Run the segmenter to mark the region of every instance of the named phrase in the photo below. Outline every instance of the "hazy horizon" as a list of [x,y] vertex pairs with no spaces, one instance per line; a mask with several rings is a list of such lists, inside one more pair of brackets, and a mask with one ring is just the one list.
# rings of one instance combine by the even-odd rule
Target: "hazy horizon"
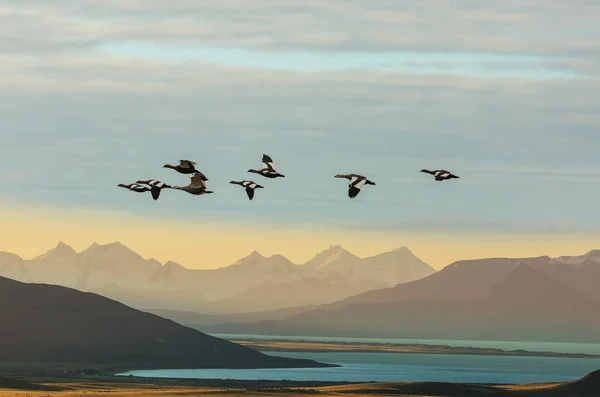
[[[76,210],[70,211],[59,211],[39,208],[8,212],[3,218],[11,228],[11,234],[0,240],[0,251],[11,252],[25,259],[31,259],[54,248],[60,240],[79,252],[89,247],[92,243],[105,244],[120,242],[145,258],[153,258],[162,263],[172,261],[190,269],[208,269],[227,266],[255,251],[260,252],[263,256],[282,255],[294,263],[304,263],[328,247],[338,245],[360,257],[367,257],[390,251],[405,246],[414,254],[428,264],[438,270],[458,260],[500,257],[576,256],[600,248],[599,237],[582,233],[534,235],[523,233],[513,235],[486,233],[477,236],[464,233],[390,233],[379,231],[349,231],[345,229],[307,230],[308,226],[293,228],[278,225],[256,235],[250,226],[224,222],[212,225],[210,229],[197,227],[189,222],[123,214]],[[212,247],[209,258],[204,254],[198,258],[198,250],[206,253],[206,247]],[[174,239],[172,233],[178,234]]]
[[[489,241],[495,237],[502,239],[506,236],[492,236],[478,240],[463,235],[449,241],[452,247],[450,256],[447,252],[429,252],[427,241],[423,242],[418,236],[406,236],[404,241],[411,242],[415,245],[398,243],[394,245],[395,237],[383,236],[387,240],[382,242],[382,236],[370,235],[366,238],[364,234],[357,233],[348,237],[327,243],[327,238],[335,233],[323,233],[319,236],[312,235],[312,239],[307,239],[303,233],[293,230],[277,230],[270,239],[279,238],[284,249],[275,248],[271,245],[262,244],[258,239],[224,248],[223,253],[214,248],[209,259],[196,257],[195,239],[190,239],[180,243],[181,250],[174,250],[172,242],[166,249],[160,246],[161,238],[169,238],[165,234],[157,231],[154,237],[155,244],[148,244],[147,238],[131,239],[128,233],[132,233],[131,229],[114,235],[125,237],[122,239],[109,237],[112,225],[103,225],[89,234],[100,238],[84,237],[77,226],[62,217],[60,229],[70,229],[71,239],[53,239],[48,235],[39,238],[45,245],[39,243],[32,247],[25,243],[21,245],[18,236],[0,241],[0,251],[8,252],[18,255],[26,260],[30,260],[51,250],[61,242],[69,246],[79,253],[90,247],[94,243],[104,245],[119,242],[146,259],[154,259],[163,264],[171,261],[190,269],[214,269],[228,266],[256,251],[265,257],[281,255],[298,265],[313,259],[315,255],[334,246],[340,246],[347,251],[361,258],[365,258],[406,247],[416,256],[435,269],[440,270],[456,261],[463,260],[491,258],[524,258],[546,256],[552,257],[567,256],[578,256],[600,248],[593,237],[573,243],[563,241],[560,236],[540,241],[526,235],[516,244],[512,239]],[[306,239],[300,247],[290,247],[285,243],[297,239],[299,235]],[[156,223],[149,223],[146,218],[144,226],[152,225],[158,229],[160,225]],[[214,238],[211,233],[205,233],[201,238]],[[452,257],[451,261],[443,262],[438,258]],[[221,233],[231,235],[231,229],[224,229]],[[241,229],[237,235],[242,235],[249,229]],[[11,240],[18,243],[11,246]],[[27,232],[24,226],[21,232]],[[217,242],[223,237],[217,236]],[[37,220],[37,227],[41,229]]]

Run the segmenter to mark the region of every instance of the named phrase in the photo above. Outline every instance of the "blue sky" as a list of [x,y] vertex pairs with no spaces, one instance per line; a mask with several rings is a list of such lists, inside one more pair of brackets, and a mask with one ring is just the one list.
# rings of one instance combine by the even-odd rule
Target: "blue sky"
[[[581,2],[566,8],[562,2],[551,0],[524,7],[517,1],[476,3],[465,0],[453,2],[368,2],[328,0],[302,3],[291,1],[200,4],[185,1],[161,2],[82,1],[76,8],[60,0],[51,5],[33,0],[18,2],[0,0],[0,17],[5,28],[0,39],[0,103],[0,198],[7,208],[13,203],[62,208],[85,208],[175,219],[220,220],[313,227],[339,226],[380,230],[514,233],[596,232],[600,189],[600,117],[597,6]],[[158,202],[117,188],[116,184],[154,177],[175,185],[187,184],[187,177],[161,167],[183,158],[194,160],[208,177],[214,196],[196,197],[167,190]],[[348,200],[346,182],[333,178],[336,173],[364,173],[378,184],[366,187],[356,200]],[[259,167],[262,153],[270,154],[286,179],[266,180],[245,170]],[[227,182],[251,178],[267,187],[250,203],[241,189]],[[446,168],[462,178],[438,184],[418,170]]]
[[489,79],[516,78],[543,79],[582,77],[577,71],[555,65],[563,61],[563,57],[543,55],[501,54],[485,53],[419,52],[415,51],[399,52],[312,52],[307,50],[299,51],[270,51],[239,48],[223,48],[217,47],[161,45],[139,42],[128,43],[110,42],[97,47],[97,51],[102,54],[130,56],[175,62],[182,62],[192,60],[201,60],[231,67],[244,67],[278,71],[315,72],[372,71],[388,71],[398,73],[432,74],[473,76]]

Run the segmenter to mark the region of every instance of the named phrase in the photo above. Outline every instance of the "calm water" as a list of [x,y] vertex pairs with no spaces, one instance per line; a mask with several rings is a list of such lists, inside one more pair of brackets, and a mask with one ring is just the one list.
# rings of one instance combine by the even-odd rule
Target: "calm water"
[[322,362],[340,364],[339,368],[281,369],[236,370],[214,369],[186,370],[171,370],[167,369],[131,371],[120,375],[130,375],[144,377],[160,377],[214,379],[324,381],[346,381],[357,382],[380,381],[434,381],[490,383],[510,383],[517,384],[574,380],[600,368],[600,359],[561,358],[547,357],[468,356],[464,355],[370,353],[338,352],[330,353],[277,352],[268,352],[269,355],[312,359]]
[[443,345],[453,347],[494,348],[508,351],[521,350],[526,350],[536,352],[570,353],[591,354],[595,354],[600,355],[600,344],[576,343],[536,342],[489,341],[453,340],[425,339],[373,338],[329,337],[291,336],[277,336],[261,335],[239,334],[210,334],[216,337],[229,340],[286,340],[320,342],[351,342],[375,344],[408,344],[431,345]]

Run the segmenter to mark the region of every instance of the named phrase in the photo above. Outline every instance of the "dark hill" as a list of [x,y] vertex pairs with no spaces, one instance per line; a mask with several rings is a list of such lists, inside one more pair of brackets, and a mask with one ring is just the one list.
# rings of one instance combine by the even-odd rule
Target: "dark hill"
[[28,390],[33,391],[33,390],[44,391],[62,391],[63,389],[59,387],[48,386],[36,384],[21,380],[17,379],[0,376],[0,389],[24,390]]
[[386,303],[398,304],[410,301],[466,301],[484,298],[489,292],[492,286],[505,278],[514,270],[522,264],[536,265],[549,263],[550,257],[546,257],[520,259],[498,258],[458,261],[427,277],[414,281],[383,289],[369,291],[346,299],[323,306],[328,309],[337,309],[355,304]]
[[21,363],[25,362],[77,364],[110,366],[116,368],[235,368],[309,367],[327,366],[310,360],[299,360],[268,356],[252,349],[210,336],[155,315],[139,311],[105,297],[64,287],[44,284],[27,284],[0,277],[0,356],[4,362]]
[[565,383],[559,386],[556,390],[562,393],[566,396],[570,395],[575,396],[593,396],[595,397],[600,396],[600,370],[597,370],[576,381]]
[[[389,300],[381,302],[362,302],[331,309],[331,305],[289,317],[283,321],[305,327],[316,324],[333,329],[342,329],[354,336],[374,336],[408,338],[415,337],[441,339],[528,340],[570,341],[598,341],[600,333],[600,304],[596,299],[582,294],[559,282],[549,275],[536,271],[530,264],[520,263],[502,279],[488,287],[488,293],[482,297],[460,300],[422,300],[406,301],[403,296],[397,301]],[[427,278],[414,283],[427,283]],[[432,279],[442,272],[428,278]]]

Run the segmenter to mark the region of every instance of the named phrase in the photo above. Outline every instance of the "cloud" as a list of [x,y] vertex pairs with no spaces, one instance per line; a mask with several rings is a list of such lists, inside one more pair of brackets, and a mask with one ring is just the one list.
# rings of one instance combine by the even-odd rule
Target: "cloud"
[[[167,218],[230,219],[255,223],[340,225],[350,217],[355,224],[380,224],[431,215],[445,231],[450,223],[459,228],[521,229],[521,220],[555,222],[566,219],[585,228],[597,207],[594,198],[600,194],[598,167],[600,108],[598,65],[593,52],[599,36],[594,34],[594,2],[564,3],[557,0],[531,3],[454,1],[408,2],[310,1],[306,2],[226,1],[114,1],[48,2],[25,0],[16,3],[0,0],[0,103],[0,167],[10,175],[31,175],[27,180],[3,177],[3,195],[27,204],[77,208],[90,208]],[[416,51],[420,61],[409,71],[390,68],[302,72],[289,68],[274,70],[239,59],[224,63],[215,58],[170,60],[158,56],[108,53],[101,48],[130,43],[162,44],[179,48],[225,46],[270,52],[268,63],[293,51],[321,52],[316,58],[349,56],[338,52]],[[199,197],[168,191],[158,201],[115,187],[119,183],[154,177],[173,184],[186,184],[188,178],[160,167],[182,158],[196,160],[208,175],[215,197]],[[265,181],[266,189],[250,204],[243,192],[227,184],[232,179],[249,178],[246,169],[259,166],[262,153],[272,154],[286,181]],[[525,73],[501,79],[484,78],[463,65],[481,61],[489,68],[544,69],[576,71],[580,77],[535,79]],[[332,177],[338,172],[363,172],[378,183],[367,187],[357,200],[348,200],[346,184]],[[462,176],[460,180],[439,184],[417,171],[423,168],[447,168]],[[489,220],[492,224],[456,221],[466,216]],[[424,51],[463,51],[469,54],[440,54],[423,56]],[[429,75],[418,70],[435,65],[441,73]],[[501,220],[510,226],[494,227]]]
[[[187,44],[276,50],[291,49],[342,51],[382,51],[405,50],[453,52],[481,52],[596,56],[600,47],[600,37],[597,33],[596,17],[600,12],[600,5],[592,1],[580,1],[575,4],[559,0],[538,0],[525,4],[521,1],[481,2],[470,0],[443,0],[390,2],[386,0],[359,1],[335,0],[313,0],[302,2],[282,0],[275,3],[267,0],[225,1],[195,1],[179,0],[166,3],[158,0],[81,0],[75,5],[71,1],[57,0],[50,3],[39,0],[22,0],[17,4],[9,0],[1,0],[0,11],[6,38],[18,36],[31,39],[22,43],[24,48],[71,44],[89,44],[112,41],[139,41],[151,43]],[[5,47],[8,40],[1,40]]]

